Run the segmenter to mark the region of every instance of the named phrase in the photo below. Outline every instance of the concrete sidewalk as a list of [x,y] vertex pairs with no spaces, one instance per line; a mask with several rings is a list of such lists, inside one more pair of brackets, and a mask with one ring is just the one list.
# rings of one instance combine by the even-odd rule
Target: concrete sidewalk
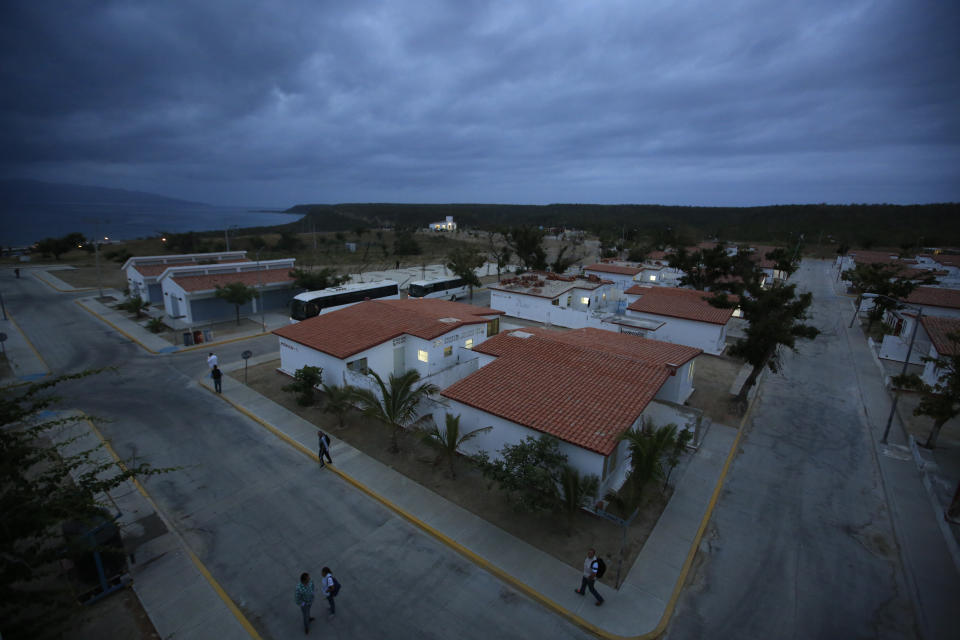
[[[684,581],[737,440],[737,429],[714,423],[682,475],[677,478],[673,496],[618,592],[599,586],[606,601],[604,607],[595,607],[591,598],[583,598],[572,592],[579,584],[580,572],[470,513],[339,440],[333,439],[331,450],[335,464],[327,467],[351,484],[460,553],[538,601],[586,629],[606,637],[636,637],[663,631]],[[222,398],[293,446],[316,460],[316,427],[230,377],[224,377]],[[243,363],[227,363],[223,368],[227,371],[241,368]],[[203,378],[200,383],[212,390],[209,379]]]
[[[928,640],[955,638],[956,634],[954,619],[957,605],[960,601],[960,571],[956,541],[949,524],[944,521],[942,506],[929,490],[929,479],[925,483],[924,470],[917,464],[923,459],[915,457],[916,445],[898,416],[894,416],[886,447],[880,442],[892,407],[891,393],[885,383],[885,372],[858,326],[850,327],[845,322],[843,329],[856,363],[855,371],[866,418],[875,437],[875,452],[883,481],[892,523],[900,549],[900,555],[922,637]],[[851,298],[850,315],[854,314],[854,304]]]
[[0,318],[0,331],[7,336],[2,347],[11,370],[11,378],[0,378],[0,387],[8,386],[36,381],[48,375],[50,371],[48,366],[16,322],[8,309],[5,319]]

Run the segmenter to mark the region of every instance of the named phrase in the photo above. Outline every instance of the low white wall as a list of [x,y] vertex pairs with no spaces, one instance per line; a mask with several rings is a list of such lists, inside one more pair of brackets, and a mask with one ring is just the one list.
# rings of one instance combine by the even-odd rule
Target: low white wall
[[726,332],[726,325],[721,325],[637,312],[628,310],[625,315],[629,318],[638,318],[666,323],[648,336],[652,339],[699,348],[705,352],[714,355],[720,355],[725,348]]

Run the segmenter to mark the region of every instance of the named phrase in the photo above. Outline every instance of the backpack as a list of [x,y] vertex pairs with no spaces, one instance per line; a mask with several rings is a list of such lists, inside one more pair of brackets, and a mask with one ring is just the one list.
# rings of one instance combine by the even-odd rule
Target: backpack
[[341,586],[340,582],[336,578],[331,576],[333,580],[333,586],[331,592],[331,596],[337,596],[340,590]]
[[595,561],[596,563],[596,578],[598,579],[602,578],[606,570],[606,565],[603,559],[597,556]]

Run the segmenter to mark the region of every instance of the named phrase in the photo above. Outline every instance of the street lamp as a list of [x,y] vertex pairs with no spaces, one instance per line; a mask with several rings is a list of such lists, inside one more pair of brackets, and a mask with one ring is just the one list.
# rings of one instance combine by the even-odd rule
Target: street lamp
[[[916,320],[912,331],[908,349],[900,375],[901,377],[906,374],[913,348],[918,328],[921,321],[923,309],[922,307],[905,303],[897,299],[881,294],[874,294],[874,298],[884,298],[896,303],[900,308],[905,307],[913,309],[917,311]],[[881,441],[881,445],[887,445],[889,434],[898,403],[900,393],[898,388],[894,393],[894,397],[890,413],[887,420]],[[858,306],[853,319],[855,319],[860,310]]]
[[256,251],[258,293],[259,293],[261,312],[262,330],[265,334],[266,329],[265,324],[265,313],[263,299],[263,294],[261,280],[260,257],[261,248]]
[[226,251],[228,252],[230,251],[230,247],[229,232],[231,229],[235,230],[239,228],[238,225],[231,225],[225,229],[225,237]]

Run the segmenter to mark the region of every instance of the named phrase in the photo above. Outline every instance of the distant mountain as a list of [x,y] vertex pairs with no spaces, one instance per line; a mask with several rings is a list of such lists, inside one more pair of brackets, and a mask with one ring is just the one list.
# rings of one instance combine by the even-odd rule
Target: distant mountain
[[44,182],[33,180],[8,179],[0,181],[0,208],[6,209],[21,208],[26,205],[30,206],[59,205],[137,205],[141,206],[158,205],[169,207],[206,207],[210,205],[172,198],[152,193],[83,185]]

